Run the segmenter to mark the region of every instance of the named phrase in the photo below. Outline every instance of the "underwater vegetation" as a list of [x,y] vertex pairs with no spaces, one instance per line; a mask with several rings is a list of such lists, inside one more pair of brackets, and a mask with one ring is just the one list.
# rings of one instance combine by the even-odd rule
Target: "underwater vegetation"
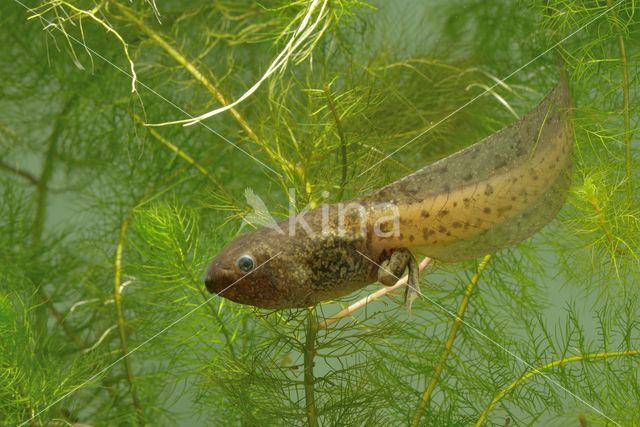
[[[263,0],[171,1],[139,0],[6,0],[0,16],[0,425],[501,425],[640,425],[640,92],[640,11],[635,0],[455,1]],[[207,291],[204,274],[211,259],[236,237],[308,209],[362,197],[494,134],[530,112],[557,84],[559,65],[565,71],[571,97],[572,169],[564,203],[557,216],[539,232],[513,246],[447,262],[418,257],[420,292],[408,316],[403,302],[406,277],[391,287],[373,283],[306,308],[265,309],[239,304]],[[300,271],[292,266],[282,276],[294,277]]]

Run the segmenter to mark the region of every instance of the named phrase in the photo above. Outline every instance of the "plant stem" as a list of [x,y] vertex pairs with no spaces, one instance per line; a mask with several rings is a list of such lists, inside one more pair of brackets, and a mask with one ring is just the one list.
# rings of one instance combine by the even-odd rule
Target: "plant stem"
[[305,409],[309,427],[317,427],[317,414],[314,395],[314,376],[313,372],[314,364],[314,359],[316,352],[315,345],[316,337],[318,329],[318,325],[315,313],[315,306],[308,311],[306,334],[304,349],[304,378],[305,400]]
[[[326,329],[343,318],[351,315],[356,311],[366,306],[370,303],[379,299],[400,287],[406,285],[408,278],[407,274],[401,278],[392,286],[384,287],[363,298],[332,316],[318,323],[318,330]],[[424,258],[419,265],[419,271],[422,271],[432,262],[432,258]]]
[[579,418],[579,422],[581,427],[587,427],[587,423],[586,418],[584,415],[581,415],[577,418]]
[[324,92],[327,99],[328,106],[331,111],[336,124],[336,128],[340,139],[341,147],[342,174],[339,192],[338,196],[338,200],[342,200],[344,190],[347,180],[347,175],[348,171],[347,166],[347,142],[346,138],[337,109],[331,95],[329,84],[324,84]]
[[[212,175],[199,163],[183,150],[164,137],[155,129],[147,127],[148,132],[159,142],[169,150],[171,151],[181,158],[190,165],[192,166],[202,174],[210,181],[230,200],[232,200],[232,196],[228,193],[221,183]],[[134,120],[143,125],[144,125],[144,121],[138,114],[133,114]]]
[[83,350],[88,347],[77,334],[74,333],[64,321],[64,315],[58,311],[50,300],[48,296],[40,289],[39,293],[40,293],[41,298],[46,298],[45,301],[48,309],[62,328],[65,334],[72,340],[79,350]]
[[618,34],[618,43],[620,55],[620,61],[623,80],[622,84],[623,100],[624,141],[625,146],[626,176],[628,193],[630,197],[633,195],[634,184],[633,183],[633,168],[631,144],[632,140],[632,134],[630,116],[630,103],[629,82],[628,61],[624,39],[624,33],[618,21],[618,15],[615,9],[613,0],[607,0],[607,6],[611,9],[611,13],[613,17],[613,24]]
[[19,168],[10,165],[0,160],[0,168],[23,178],[30,182],[30,183],[38,187],[38,179],[32,174]]
[[[128,20],[132,22],[162,48],[177,62],[183,67],[214,96],[221,105],[229,105],[221,91],[184,55],[164,39],[161,35],[145,24],[143,20],[132,12],[132,11],[118,2],[112,2],[116,7]],[[268,156],[284,170],[287,175],[298,171],[296,165],[280,152],[279,148],[274,149],[262,141],[251,127],[243,115],[234,108],[230,108],[229,110],[235,119],[246,132],[250,140],[260,147]],[[288,188],[283,176],[269,168],[277,175],[283,188]]]
[[[117,1],[111,3],[130,21],[134,23],[137,27],[145,33],[157,44],[163,49],[182,66],[199,82],[214,96],[221,105],[227,105],[228,103],[225,97],[213,83],[193,64],[179,51],[170,44],[158,33],[150,27],[139,17],[126,7]],[[228,109],[235,119],[247,133],[250,138],[256,142],[260,143],[258,137],[246,120],[235,108]]]
[[144,425],[143,409],[136,392],[134,381],[134,375],[129,355],[129,351],[127,342],[126,325],[122,303],[122,258],[123,254],[125,237],[129,222],[126,216],[121,223],[119,233],[115,256],[114,267],[115,272],[114,277],[114,299],[116,310],[117,322],[123,356],[123,362],[127,376],[134,406],[138,416],[138,421],[140,425]]
[[[237,356],[234,344],[233,334],[231,334],[226,326],[225,322],[220,318],[217,308],[211,302],[211,298],[205,292],[202,286],[199,287],[199,292],[203,299],[203,301],[207,302],[207,306],[210,310],[212,315],[219,326],[222,333],[225,339],[225,342],[231,355],[234,360],[237,360]],[[194,283],[201,283],[199,279],[195,277],[192,270],[185,267],[185,270],[189,271],[191,279]]]
[[48,184],[53,175],[57,141],[58,134],[61,127],[57,125],[50,140],[44,161],[41,173],[36,189],[36,210],[33,229],[32,230],[32,244],[37,247],[40,243],[45,224],[46,216],[48,193]]
[[[61,1],[60,5],[68,8],[75,12],[79,17],[86,16],[88,17],[101,26],[109,33],[113,34],[121,44],[123,48],[125,56],[129,64],[131,76],[131,92],[134,93],[137,91],[136,87],[137,77],[134,64],[129,53],[128,46],[120,34],[116,31],[104,20],[95,15],[102,6],[98,6],[91,10],[85,10],[75,6],[69,2]],[[41,13],[36,13],[32,14],[28,19],[38,18],[43,19]]]
[[57,148],[58,140],[63,129],[64,120],[70,109],[75,103],[77,97],[73,96],[67,100],[59,115],[51,134],[49,138],[49,143],[45,156],[40,176],[37,180],[36,191],[36,211],[32,233],[32,244],[37,247],[40,243],[45,224],[49,186],[49,182],[53,176],[54,170],[54,165],[57,154]]
[[491,259],[492,255],[486,255],[478,266],[477,270],[467,287],[464,295],[459,307],[448,337],[445,343],[445,348],[442,354],[439,362],[435,369],[431,380],[423,394],[418,407],[412,419],[411,426],[416,427],[419,423],[422,416],[438,383],[443,370],[452,348],[458,332],[462,324],[462,320],[469,302],[471,295],[479,280],[480,276],[488,263]]
[[[228,105],[228,102],[220,90],[184,55],[164,39],[161,35],[145,24],[143,20],[126,7],[118,2],[112,2],[126,18],[137,26],[172,57],[177,62],[183,67],[216,98],[221,105]],[[289,159],[282,155],[279,149],[275,150],[261,140],[241,113],[234,108],[228,109],[235,119],[245,131],[251,140],[263,150],[273,160],[289,173],[297,171],[296,166]],[[283,188],[288,188],[281,175],[280,178]]]
[[617,357],[640,356],[640,350],[627,350],[629,351],[610,352],[590,353],[563,358],[549,363],[539,368],[534,368],[528,371],[515,381],[510,384],[498,393],[484,411],[482,412],[475,425],[477,427],[481,426],[487,419],[489,412],[495,407],[497,403],[518,386],[535,376],[540,374],[544,371],[552,368],[574,362],[589,360],[597,360]]
[[[75,101],[76,97],[74,96],[67,101],[59,115],[49,138],[49,142],[43,163],[39,178],[35,178],[36,192],[36,205],[35,214],[31,237],[31,244],[35,251],[41,244],[46,220],[46,216],[48,205],[49,182],[53,176],[55,160],[57,155],[57,148],[58,140],[63,128],[63,120]],[[59,322],[62,326],[63,330],[74,342],[81,350],[85,347],[79,337],[73,333],[61,320],[65,316],[58,312],[50,298],[45,291],[43,286],[38,286],[37,291],[40,297],[45,303],[48,309]],[[44,319],[44,329],[46,329],[46,319]]]
[[614,252],[620,255],[624,255],[624,245],[619,244],[619,239],[616,237],[614,235],[609,228],[607,220],[597,198],[592,197],[590,202],[598,218],[598,222]]

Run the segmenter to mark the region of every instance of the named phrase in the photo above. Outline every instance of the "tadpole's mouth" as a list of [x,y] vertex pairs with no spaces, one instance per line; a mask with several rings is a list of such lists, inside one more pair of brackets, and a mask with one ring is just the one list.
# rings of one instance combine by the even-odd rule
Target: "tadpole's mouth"
[[215,293],[219,294],[223,292],[232,284],[234,279],[232,271],[224,268],[222,268],[220,261],[214,258],[210,263],[207,269],[205,277],[205,286],[210,293]]

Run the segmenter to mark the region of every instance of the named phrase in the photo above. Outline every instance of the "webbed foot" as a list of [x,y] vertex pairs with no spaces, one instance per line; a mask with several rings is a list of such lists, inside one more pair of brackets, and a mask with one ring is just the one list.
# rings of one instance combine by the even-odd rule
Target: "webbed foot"
[[409,264],[412,254],[406,249],[398,249],[391,254],[390,258],[382,262],[381,266],[378,270],[378,281],[379,281],[386,286],[393,286],[401,277]]
[[419,267],[415,258],[408,249],[403,248],[394,251],[388,259],[382,262],[378,272],[378,280],[386,286],[392,286],[400,279],[406,270],[408,271],[408,280],[407,287],[405,291],[405,304],[409,318],[411,315],[411,306],[414,299],[420,294],[419,281]]
[[407,312],[409,318],[411,318],[411,309],[413,301],[421,294],[420,287],[419,271],[419,267],[417,262],[414,256],[411,253],[407,268],[408,270],[408,281],[407,286],[405,290],[405,305]]

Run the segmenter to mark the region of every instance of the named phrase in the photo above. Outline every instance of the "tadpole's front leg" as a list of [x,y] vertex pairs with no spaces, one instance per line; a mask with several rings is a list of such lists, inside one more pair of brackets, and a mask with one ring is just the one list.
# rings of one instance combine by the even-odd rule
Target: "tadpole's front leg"
[[405,303],[407,311],[410,317],[411,311],[411,306],[414,299],[420,294],[419,281],[419,267],[417,262],[409,250],[405,248],[395,250],[391,255],[390,258],[384,261],[378,271],[378,280],[386,286],[392,286],[401,278],[405,270],[408,270],[408,283],[405,292]]

